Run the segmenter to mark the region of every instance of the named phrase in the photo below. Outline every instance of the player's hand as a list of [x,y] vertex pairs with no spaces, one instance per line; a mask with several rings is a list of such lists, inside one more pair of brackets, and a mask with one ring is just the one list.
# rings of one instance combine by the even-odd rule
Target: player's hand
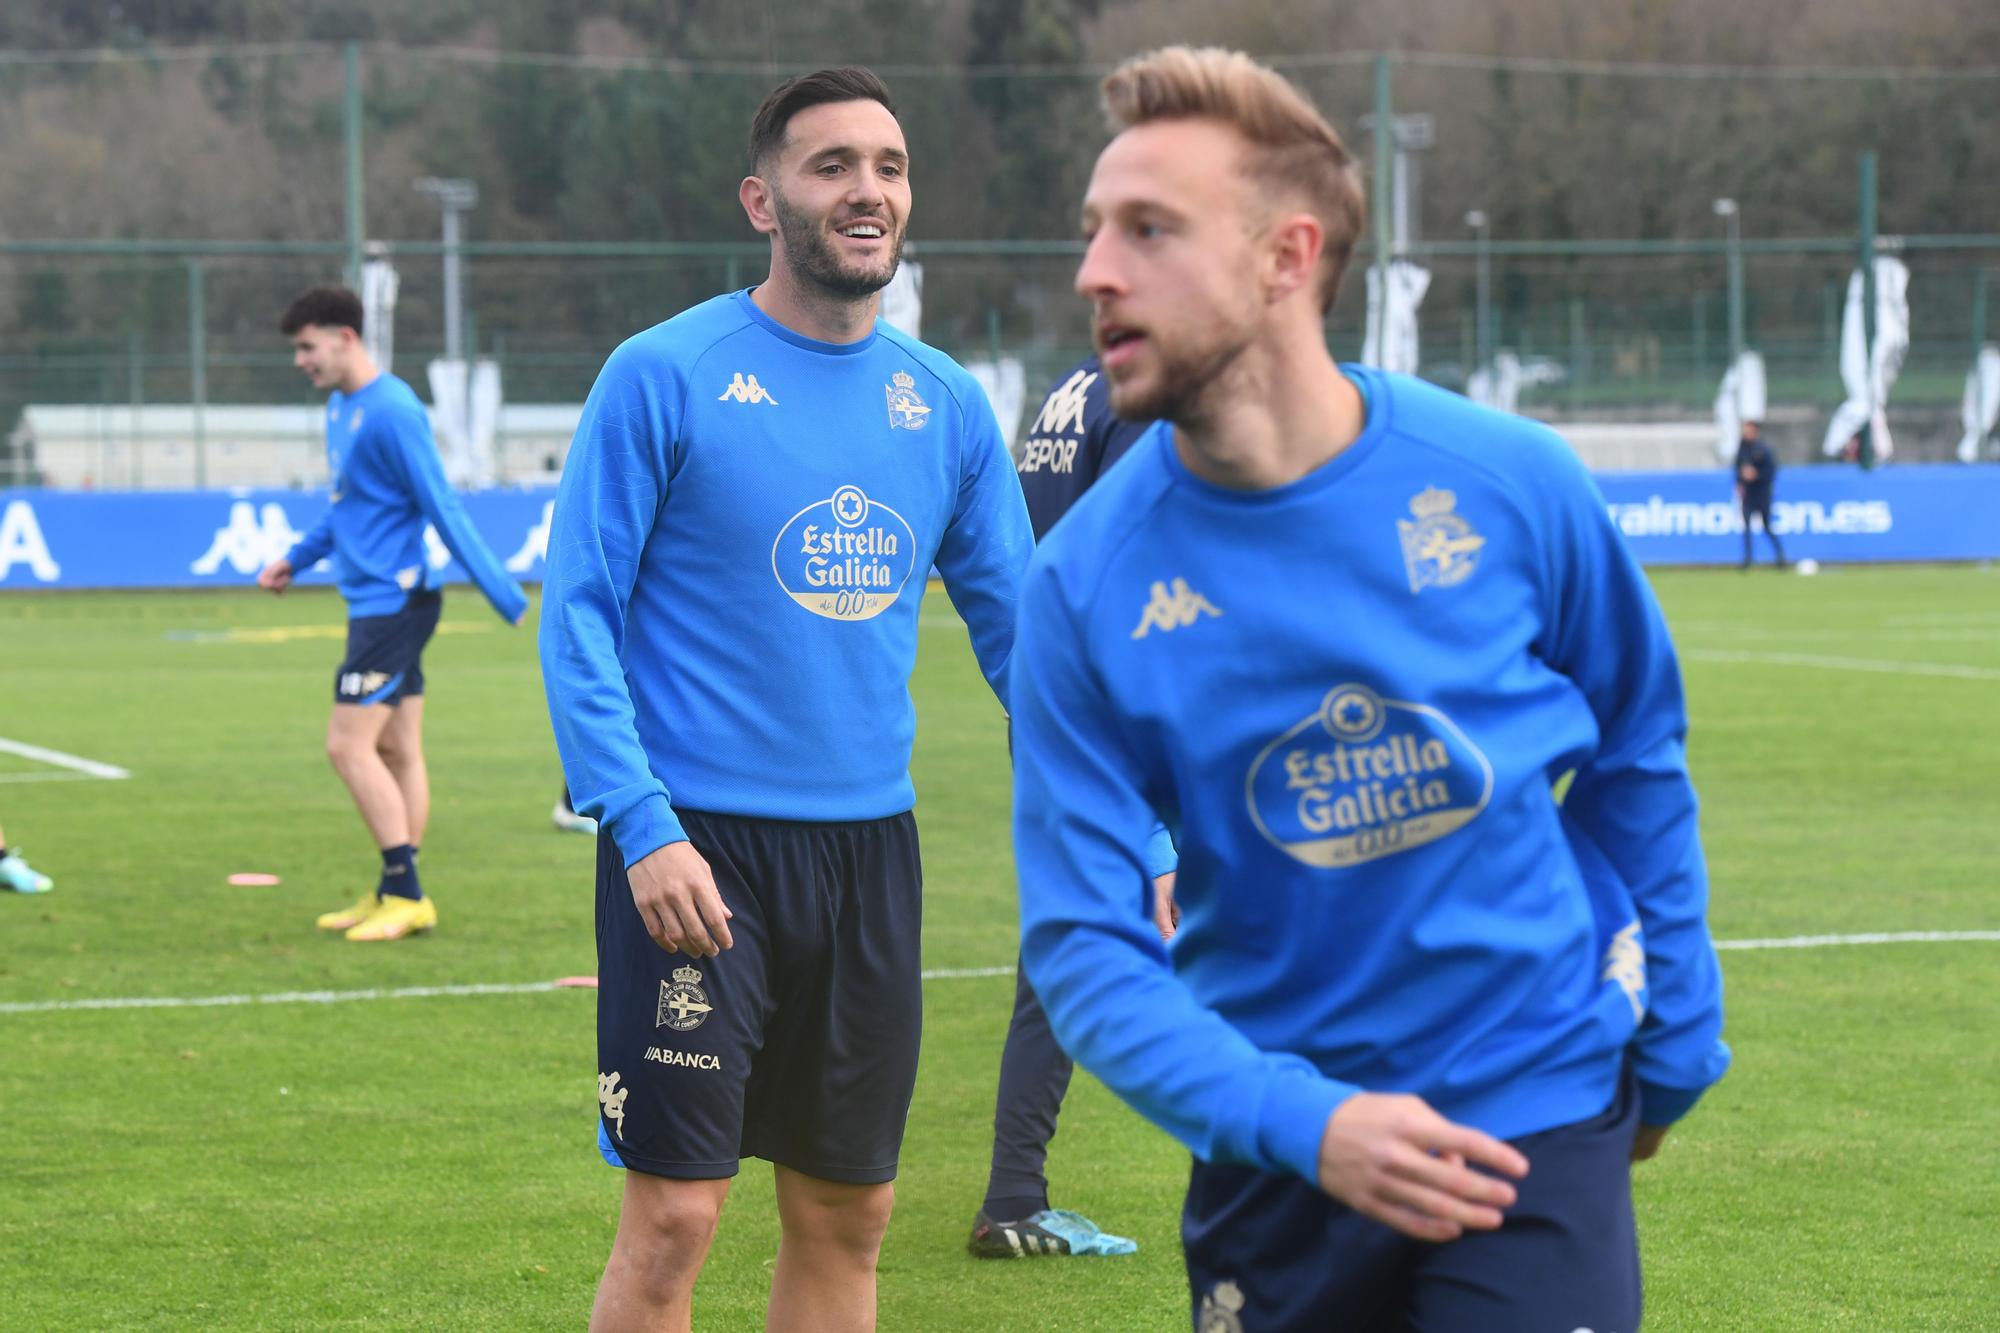
[[1177,931],[1181,912],[1172,897],[1177,873],[1170,871],[1153,879],[1153,919],[1163,943],[1171,940]]
[[1671,1126],[1651,1126],[1642,1124],[1638,1127],[1631,1152],[1631,1159],[1634,1163],[1651,1159],[1658,1153]]
[[684,952],[695,957],[710,957],[733,946],[733,939],[727,923],[734,914],[724,905],[707,862],[686,840],[657,849],[629,867],[628,876],[634,903],[650,937],[667,952]]
[[280,595],[291,585],[294,574],[293,567],[287,559],[281,558],[272,561],[261,570],[257,577],[257,585]]
[[1502,1225],[1502,1210],[1516,1202],[1516,1192],[1510,1183],[1472,1170],[1473,1163],[1516,1179],[1528,1173],[1528,1160],[1514,1148],[1482,1132],[1446,1120],[1420,1098],[1412,1095],[1358,1093],[1343,1103],[1329,1119],[1320,1148],[1318,1183],[1323,1191],[1365,1215],[1417,1239],[1439,1242],[1455,1239],[1467,1229],[1492,1230]]

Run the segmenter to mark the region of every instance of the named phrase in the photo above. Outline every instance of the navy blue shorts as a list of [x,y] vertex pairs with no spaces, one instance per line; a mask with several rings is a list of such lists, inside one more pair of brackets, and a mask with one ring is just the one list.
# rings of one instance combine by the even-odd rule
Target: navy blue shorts
[[869,1185],[894,1179],[917,1069],[922,1003],[920,968],[921,870],[913,815],[850,823],[793,822],[678,810],[691,845],[707,860],[731,917],[733,947],[710,959],[663,951],[647,934],[632,899],[623,859],[610,837],[600,837],[597,872],[599,1148],[610,1163],[674,1179],[733,1177],[743,1156],[761,1157],[822,1180]]
[[1201,1333],[1273,1333],[1296,1330],[1413,1333],[1636,1333],[1641,1317],[1641,1278],[1630,1186],[1630,1150],[1638,1124],[1636,1083],[1628,1074],[1613,1105],[1597,1117],[1510,1141],[1532,1164],[1502,1227],[1441,1245],[1415,1240],[1354,1212],[1293,1175],[1196,1163],[1184,1208],[1182,1228],[1195,1325]]
[[346,656],[335,675],[334,700],[337,705],[397,704],[404,698],[421,696],[425,688],[420,655],[438,627],[443,595],[436,590],[414,592],[401,610],[392,614],[351,618],[348,624]]

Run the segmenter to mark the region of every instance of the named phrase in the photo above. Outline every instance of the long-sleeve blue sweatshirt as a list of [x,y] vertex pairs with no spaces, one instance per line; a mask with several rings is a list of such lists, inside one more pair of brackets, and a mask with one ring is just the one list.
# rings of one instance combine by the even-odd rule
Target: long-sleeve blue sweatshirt
[[[1670,1123],[1726,1070],[1719,970],[1705,921],[1707,887],[1684,751],[1686,718],[1676,659],[1659,609],[1581,464],[1553,432],[1409,379],[1345,366],[1370,405],[1361,437],[1313,473],[1277,489],[1233,492],[1192,475],[1163,425],[1085,496],[1040,547],[1026,581],[1011,684],[1024,964],[1067,1050],[1202,1158],[1315,1176],[1329,1116],[1355,1091],[1417,1093],[1448,1117],[1509,1138],[1600,1114],[1629,1055],[1640,1079],[1644,1121]],[[1157,812],[1179,833],[1181,923],[1171,962],[1149,924],[1133,858]],[[1575,773],[1561,805],[1551,787]]]
[[517,623],[527,608],[526,595],[483,541],[446,480],[425,409],[407,382],[385,372],[351,395],[335,391],[328,400],[326,428],[332,500],[325,516],[285,556],[294,570],[301,573],[331,553],[336,559],[337,585],[352,617],[387,615],[401,610],[412,592],[439,586],[426,557],[424,530],[428,521],[504,620]]
[[539,646],[551,716],[575,808],[604,822],[628,865],[684,835],[673,807],[794,820],[849,821],[897,815],[915,803],[908,767],[916,723],[907,683],[915,663],[920,604],[934,563],[966,624],[983,674],[1003,701],[1019,586],[1033,544],[1025,507],[991,408],[975,380],[946,356],[882,323],[856,344],[819,343],[776,323],[742,291],[712,299],[626,341],[611,356],[590,395],[564,470],[549,542]]

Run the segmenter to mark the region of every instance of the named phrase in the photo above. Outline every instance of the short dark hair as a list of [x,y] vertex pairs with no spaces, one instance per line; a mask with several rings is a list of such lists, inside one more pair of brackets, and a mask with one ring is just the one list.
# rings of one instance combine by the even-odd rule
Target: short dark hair
[[765,162],[782,147],[790,120],[799,112],[824,103],[866,100],[878,102],[894,116],[896,109],[887,86],[879,76],[865,67],[849,66],[821,70],[789,79],[774,88],[765,98],[753,117],[749,144],[750,170],[759,174]]
[[281,332],[289,338],[307,326],[348,327],[360,335],[363,325],[363,304],[353,291],[339,285],[321,285],[310,288],[297,297],[286,310],[280,322]]

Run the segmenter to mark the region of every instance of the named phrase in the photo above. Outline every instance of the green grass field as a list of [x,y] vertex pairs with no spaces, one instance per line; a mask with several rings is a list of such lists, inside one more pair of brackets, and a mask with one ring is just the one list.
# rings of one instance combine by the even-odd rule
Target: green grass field
[[[374,851],[320,748],[342,608],[330,594],[243,593],[0,596],[0,736],[129,768],[130,781],[35,781],[51,767],[0,753],[0,824],[58,884],[47,898],[0,895],[0,1320],[7,1329],[580,1328],[615,1227],[620,1181],[595,1155],[593,996],[576,990],[189,1007],[50,1008],[52,1002],[538,982],[594,970],[590,841],[549,827],[558,778],[529,631],[511,631],[462,591],[427,657],[429,746],[437,801],[423,871],[444,918],[430,938],[361,947],[313,932],[312,915],[351,900],[373,875]],[[2000,940],[1726,951],[1733,1072],[1637,1177],[1651,1330],[1990,1329],[2000,1324]],[[1833,570],[1817,578],[1670,572],[1656,581],[1685,655],[1718,939],[2000,929],[2000,570]],[[984,1183],[994,1082],[1013,981],[992,975],[927,982],[925,1052],[882,1269],[881,1326],[892,1330],[1186,1329],[1176,1221],[1187,1156],[1084,1076],[1073,1089],[1051,1160],[1056,1199],[1143,1243],[1132,1259],[978,1264],[961,1247]],[[927,870],[926,967],[976,970],[1009,965],[1015,950],[1003,723],[942,596],[926,602],[916,769]],[[777,1230],[767,1167],[750,1162],[739,1179],[697,1298],[698,1328],[759,1328]],[[227,887],[239,869],[280,873],[280,888]]]

